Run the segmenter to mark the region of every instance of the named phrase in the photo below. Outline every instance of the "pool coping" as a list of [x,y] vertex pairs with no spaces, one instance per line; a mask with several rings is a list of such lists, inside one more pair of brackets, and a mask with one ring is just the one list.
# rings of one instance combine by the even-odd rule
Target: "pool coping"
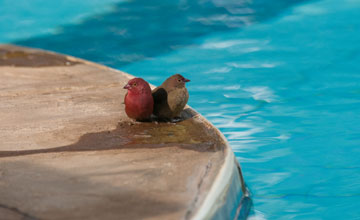
[[[198,219],[212,219],[216,211],[220,208],[217,199],[226,195],[232,192],[227,192],[227,188],[230,188],[229,184],[231,184],[234,177],[234,172],[238,172],[239,176],[239,185],[235,184],[235,188],[240,186],[241,190],[241,199],[249,199],[251,204],[250,196],[250,192],[246,186],[240,165],[236,159],[234,154],[226,138],[220,130],[216,127],[202,115],[191,108],[188,104],[187,107],[196,112],[196,118],[203,123],[215,130],[222,139],[226,146],[225,150],[226,154],[223,165],[214,182],[210,190],[205,198],[203,202],[200,206],[192,216],[191,219],[197,220]],[[124,75],[130,79],[134,78],[135,76],[119,70],[89,61],[67,55],[64,55],[73,61],[80,60],[83,62],[103,68],[110,69]],[[236,208],[236,214],[233,219],[239,219],[240,212],[244,212],[248,214],[251,207],[243,207],[249,210],[241,210],[242,205],[240,202]],[[153,90],[156,86],[150,84],[150,85]]]
[[[202,115],[198,113],[189,106],[186,107],[192,111],[193,118],[216,132],[221,138],[221,142],[225,145],[224,150],[225,154],[223,163],[212,184],[209,190],[202,200],[202,204],[198,205],[196,204],[188,210],[189,215],[185,219],[215,219],[216,215],[229,209],[228,205],[224,199],[227,198],[236,191],[237,199],[249,198],[249,193],[246,187],[241,171],[240,167],[224,135]],[[79,62],[102,69],[117,72],[129,79],[135,77],[122,71],[101,65],[87,60],[40,49],[26,48],[26,50],[33,51],[41,51],[47,54],[60,55],[65,57],[70,61],[75,63]],[[242,209],[240,201],[233,207],[230,207],[234,219],[238,219],[238,216]],[[8,47],[19,47],[12,45],[8,45]],[[230,213],[223,213],[224,215],[228,215]],[[245,212],[249,212],[246,209]]]
[[[231,184],[234,177],[234,172],[239,172],[239,177],[240,185],[234,187],[240,187],[242,194],[242,199],[246,198],[250,199],[250,193],[246,186],[240,165],[237,161],[231,148],[226,138],[221,131],[217,128],[201,114],[197,112],[188,105],[187,104],[187,108],[191,108],[191,110],[196,112],[198,114],[196,116],[198,120],[215,130],[218,134],[223,140],[226,146],[226,154],[223,165],[214,182],[210,190],[205,198],[203,202],[200,206],[192,216],[191,219],[211,219],[216,211],[215,210],[219,209],[217,199],[225,195],[230,192],[226,191],[230,184]],[[135,76],[119,70],[101,65],[90,61],[84,60],[80,58],[76,58],[71,56],[65,55],[70,59],[75,61],[80,60],[89,64],[104,68],[104,67],[120,73],[124,75],[130,79],[135,77]],[[234,219],[238,219],[238,215],[241,211],[248,212],[251,210],[241,210],[241,203],[236,207],[237,213],[235,217],[234,215]],[[150,84],[150,85],[153,90],[156,86]]]

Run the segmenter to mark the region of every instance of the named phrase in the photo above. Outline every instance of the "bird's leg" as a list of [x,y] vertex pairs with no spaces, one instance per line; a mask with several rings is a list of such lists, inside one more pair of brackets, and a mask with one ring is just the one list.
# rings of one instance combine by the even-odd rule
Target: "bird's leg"
[[146,119],[142,119],[134,121],[138,124],[144,122],[152,122],[152,119],[150,118]]
[[172,123],[182,122],[180,121],[184,120],[180,117],[176,117],[172,119],[169,121]]
[[153,122],[154,121],[160,123],[167,123],[171,122],[171,119],[166,118],[158,117],[154,115],[153,114],[151,118]]

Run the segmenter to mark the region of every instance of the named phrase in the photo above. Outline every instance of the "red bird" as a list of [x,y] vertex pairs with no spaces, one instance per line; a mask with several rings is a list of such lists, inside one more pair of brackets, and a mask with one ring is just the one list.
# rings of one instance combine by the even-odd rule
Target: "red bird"
[[153,107],[154,103],[150,86],[146,81],[141,78],[135,78],[130,80],[123,88],[128,90],[124,100],[125,104],[125,111],[128,117],[140,121],[149,120],[153,111]]

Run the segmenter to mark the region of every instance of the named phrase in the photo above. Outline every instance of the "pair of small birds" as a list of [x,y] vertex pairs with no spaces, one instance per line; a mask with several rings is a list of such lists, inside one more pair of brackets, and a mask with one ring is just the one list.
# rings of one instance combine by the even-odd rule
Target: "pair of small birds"
[[148,121],[153,113],[159,120],[165,121],[169,121],[180,116],[181,111],[182,111],[187,103],[189,96],[188,92],[185,86],[185,83],[190,81],[179,74],[175,74],[167,79],[159,86],[152,91],[148,83],[141,78],[135,78],[130,80],[123,88],[128,90],[124,100],[125,106],[125,111],[127,116],[138,121]]

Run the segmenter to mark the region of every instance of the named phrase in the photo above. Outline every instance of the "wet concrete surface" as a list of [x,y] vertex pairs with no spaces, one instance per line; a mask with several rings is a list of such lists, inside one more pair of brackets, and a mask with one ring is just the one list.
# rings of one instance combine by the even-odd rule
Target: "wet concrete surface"
[[66,58],[67,57],[56,54],[48,53],[41,51],[32,50],[30,49],[25,51],[17,48],[3,46],[0,50],[0,66],[12,66],[33,67],[56,66],[67,66],[74,65],[78,63]]
[[208,135],[210,131],[201,124],[190,118],[176,123],[165,123],[151,122],[147,123],[131,122],[120,122],[114,130],[105,131],[85,134],[80,137],[79,141],[73,144],[65,146],[61,146],[52,148],[28,150],[6,151],[0,151],[0,157],[7,157],[28,155],[35,154],[59,152],[82,151],[100,151],[104,150],[129,148],[133,149],[140,148],[156,148],[167,147],[175,145],[180,148],[203,152],[207,151],[214,152],[220,150],[224,150],[218,142],[222,140],[217,137]]
[[[189,219],[201,204],[224,161],[226,146],[221,135],[197,113],[189,108],[182,113],[182,121],[175,123],[143,122],[135,122],[125,116],[123,101],[126,90],[122,89],[131,76],[109,68],[70,57],[8,45],[0,47],[0,138],[0,216],[6,216],[6,219]],[[26,54],[41,54],[35,60]],[[3,59],[5,51],[16,51],[7,54],[7,59]],[[60,63],[72,62],[69,66]]]

